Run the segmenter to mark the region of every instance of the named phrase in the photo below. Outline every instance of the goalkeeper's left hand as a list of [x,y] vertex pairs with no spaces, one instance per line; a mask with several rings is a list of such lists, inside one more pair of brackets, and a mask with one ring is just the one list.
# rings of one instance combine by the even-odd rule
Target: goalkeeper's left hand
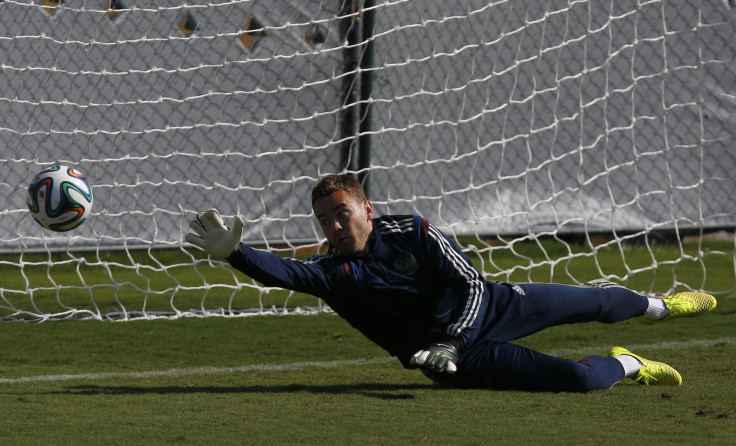
[[451,342],[438,342],[430,345],[424,349],[419,351],[411,357],[410,364],[418,365],[431,371],[453,373],[457,371],[456,363],[459,357],[457,347]]
[[234,251],[238,250],[243,228],[243,222],[241,218],[236,215],[233,219],[232,227],[228,229],[225,225],[223,220],[217,210],[213,209],[207,211],[198,213],[197,218],[189,224],[196,234],[192,233],[188,233],[185,237],[186,241],[204,250],[212,259],[224,259],[230,256]]

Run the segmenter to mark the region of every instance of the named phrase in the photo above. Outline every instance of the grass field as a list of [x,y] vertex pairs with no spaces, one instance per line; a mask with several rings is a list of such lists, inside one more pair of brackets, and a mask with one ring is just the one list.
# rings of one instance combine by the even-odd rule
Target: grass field
[[[475,390],[448,390],[434,386],[417,371],[407,371],[334,314],[116,322],[84,321],[0,324],[0,341],[3,346],[0,364],[0,436],[2,444],[372,444],[732,444],[736,436],[736,303],[733,293],[734,261],[726,255],[679,263],[656,271],[655,283],[673,280],[699,288],[722,290],[717,309],[706,317],[647,326],[631,320],[611,326],[594,323],[555,327],[519,341],[524,345],[575,360],[590,353],[604,354],[612,345],[623,345],[647,357],[668,362],[684,375],[682,387],[646,387],[627,381],[610,390],[581,394]],[[636,265],[617,266],[615,249],[610,261],[601,256],[597,266],[574,263],[554,271],[529,248],[529,268],[513,270],[510,259],[499,258],[483,265],[491,275],[512,268],[511,279],[564,280],[567,275],[595,277],[598,268],[636,269]],[[628,282],[652,288],[652,270],[630,275]],[[642,248],[642,254],[627,253],[627,259],[647,258],[650,252]],[[707,249],[728,251],[728,246]]]

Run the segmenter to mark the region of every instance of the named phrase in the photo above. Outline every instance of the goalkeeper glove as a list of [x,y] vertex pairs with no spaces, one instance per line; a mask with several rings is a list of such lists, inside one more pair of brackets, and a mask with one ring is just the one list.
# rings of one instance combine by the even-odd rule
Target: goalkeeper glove
[[458,357],[458,349],[450,342],[438,342],[430,345],[423,350],[421,350],[414,354],[409,363],[418,365],[435,372],[440,372],[455,373],[457,369],[456,364]]
[[225,226],[224,222],[217,210],[212,209],[207,211],[198,213],[197,218],[190,223],[190,226],[195,233],[188,233],[185,237],[186,241],[204,250],[212,259],[224,259],[230,256],[234,251],[238,250],[243,228],[243,222],[241,218],[236,215],[233,219],[232,227],[229,229]]

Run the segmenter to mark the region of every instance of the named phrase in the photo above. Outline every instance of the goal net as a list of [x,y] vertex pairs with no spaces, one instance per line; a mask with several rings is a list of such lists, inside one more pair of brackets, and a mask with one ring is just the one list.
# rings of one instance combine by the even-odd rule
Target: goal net
[[[731,1],[501,1],[213,0],[207,1],[5,0],[0,5],[0,195],[6,204],[0,211],[0,318],[4,320],[119,319],[315,311],[326,309],[318,299],[264,287],[182,242],[195,212],[217,207],[228,223],[234,214],[245,219],[244,242],[290,256],[308,256],[325,248],[307,198],[317,179],[328,173],[349,171],[363,179],[378,213],[420,213],[457,240],[491,280],[584,282],[602,276],[654,293],[686,287],[733,294],[736,214],[736,6]],[[56,163],[71,164],[86,174],[96,202],[87,223],[68,233],[49,232],[33,222],[25,205],[26,187],[35,174]],[[725,264],[730,286],[710,285],[708,264]],[[701,271],[697,283],[681,283],[675,270],[686,263]],[[676,256],[657,254],[660,240],[675,246]],[[702,243],[709,236],[727,240],[704,249]]]

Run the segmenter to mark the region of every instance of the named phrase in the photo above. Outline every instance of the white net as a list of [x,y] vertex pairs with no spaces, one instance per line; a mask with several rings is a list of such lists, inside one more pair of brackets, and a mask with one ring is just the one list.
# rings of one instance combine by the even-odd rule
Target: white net
[[[222,0],[182,2],[122,0],[0,1],[0,194],[6,203],[0,214],[1,317],[34,319],[179,316],[185,314],[246,314],[303,306],[321,308],[319,301],[265,288],[181,246],[195,212],[216,206],[227,220],[236,213],[246,220],[245,240],[290,255],[314,252],[322,240],[306,198],[318,177],[345,169],[369,178],[369,195],[380,213],[419,213],[464,243],[490,265],[489,278],[510,280],[512,268],[495,267],[493,250],[509,251],[525,262],[514,246],[528,240],[582,238],[590,248],[596,234],[609,234],[602,244],[620,247],[626,240],[650,240],[654,234],[701,234],[736,226],[735,138],[736,134],[736,17],[730,1],[677,2],[655,1],[461,1]],[[87,175],[95,195],[95,209],[86,223],[69,234],[45,231],[31,220],[25,207],[25,188],[35,173],[57,162],[76,166]],[[593,249],[576,255],[569,249],[558,257],[543,253],[552,270],[562,268],[573,259],[594,259],[599,273],[626,280],[636,273],[679,260],[656,261],[614,273],[601,266]],[[733,264],[733,245],[717,254]],[[372,35],[358,32],[374,19]],[[372,120],[359,115],[370,105]],[[677,278],[658,288],[678,286]]]

